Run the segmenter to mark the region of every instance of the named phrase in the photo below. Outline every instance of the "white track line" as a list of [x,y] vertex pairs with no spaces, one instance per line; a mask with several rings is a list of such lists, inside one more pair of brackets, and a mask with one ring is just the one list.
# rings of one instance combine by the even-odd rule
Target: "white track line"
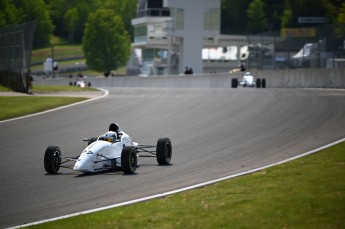
[[320,151],[345,141],[345,138],[339,140],[329,144],[321,147],[299,155],[294,157],[261,167],[243,172],[224,177],[209,181],[190,186],[183,188],[167,192],[153,195],[146,197],[128,201],[120,203],[99,208],[89,210],[75,213],[67,215],[39,221],[21,225],[10,228],[12,229],[26,227],[45,223],[59,220],[82,215],[96,212],[108,209],[113,208],[124,206],[149,200],[170,195],[189,190],[216,183],[233,178],[241,176],[260,171],[261,170],[281,164],[303,157]]
[[77,105],[85,103],[99,99],[103,98],[109,95],[109,91],[104,89],[98,88],[97,89],[102,91],[105,93],[102,96],[95,98],[88,99],[80,102],[74,103],[69,105],[63,106],[56,108],[45,111],[32,114],[19,117],[6,120],[0,121],[0,123],[3,123],[17,120],[22,119],[39,115],[62,109],[63,109]]

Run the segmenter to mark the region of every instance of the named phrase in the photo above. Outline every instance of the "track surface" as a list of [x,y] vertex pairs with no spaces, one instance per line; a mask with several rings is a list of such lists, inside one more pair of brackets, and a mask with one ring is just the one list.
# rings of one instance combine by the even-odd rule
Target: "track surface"
[[[108,97],[87,103],[41,115],[0,124],[1,165],[0,170],[0,228],[18,225],[117,203],[168,191],[244,171],[288,158],[345,137],[345,92],[341,90],[287,89],[256,89],[244,88],[232,89],[222,88],[199,89],[157,88],[146,89],[132,88],[106,88],[111,92]],[[120,172],[110,172],[93,175],[82,175],[71,170],[61,169],[59,175],[46,175],[43,166],[43,156],[47,145],[59,145],[65,156],[78,155],[85,144],[81,138],[97,136],[107,130],[109,122],[117,121],[132,138],[142,144],[156,144],[158,137],[171,137],[173,149],[172,166],[157,166],[155,159],[140,158],[141,166],[135,175],[124,175]]]

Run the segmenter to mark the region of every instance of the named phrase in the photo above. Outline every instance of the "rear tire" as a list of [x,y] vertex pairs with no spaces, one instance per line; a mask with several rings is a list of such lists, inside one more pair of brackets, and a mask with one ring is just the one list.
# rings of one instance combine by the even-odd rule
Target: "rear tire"
[[44,159],[44,165],[45,169],[48,174],[56,174],[59,170],[61,163],[61,151],[59,147],[57,146],[50,146],[46,149]]
[[264,77],[262,80],[262,88],[266,88],[266,79]]
[[159,139],[158,140],[156,150],[156,158],[159,165],[169,165],[171,160],[172,154],[172,147],[171,142],[169,138],[161,138]]
[[122,149],[121,156],[121,166],[124,173],[125,174],[131,174],[135,173],[137,166],[137,157],[136,150],[134,147],[130,146],[126,146]]

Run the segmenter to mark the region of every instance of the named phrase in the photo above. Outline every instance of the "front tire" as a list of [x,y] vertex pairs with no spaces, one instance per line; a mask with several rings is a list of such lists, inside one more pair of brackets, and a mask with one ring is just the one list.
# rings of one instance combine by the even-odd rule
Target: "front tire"
[[157,143],[156,150],[156,158],[159,165],[169,165],[171,160],[172,154],[172,147],[171,140],[168,138],[160,138]]
[[257,78],[256,81],[256,86],[257,88],[261,88],[261,86],[262,82],[260,78]]
[[137,157],[136,150],[134,147],[130,146],[126,146],[122,149],[121,156],[121,166],[124,173],[125,174],[131,174],[135,173],[137,166]]
[[233,88],[237,88],[238,86],[238,82],[237,78],[232,78],[231,83],[231,87]]
[[59,147],[57,146],[50,146],[46,149],[44,159],[44,165],[45,169],[48,174],[55,174],[59,171],[61,163],[61,151]]

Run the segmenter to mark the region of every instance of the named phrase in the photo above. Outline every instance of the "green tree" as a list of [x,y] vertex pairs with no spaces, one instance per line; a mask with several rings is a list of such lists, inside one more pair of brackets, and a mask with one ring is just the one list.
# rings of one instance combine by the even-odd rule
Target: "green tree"
[[68,38],[68,33],[67,26],[66,26],[64,18],[65,14],[68,10],[69,9],[73,8],[72,1],[60,0],[45,0],[48,9],[51,17],[52,22],[55,26],[53,34],[60,37]]
[[66,27],[68,31],[68,37],[69,41],[73,41],[78,21],[79,21],[79,14],[77,9],[76,8],[72,8],[68,10],[64,16],[65,21],[66,23]]
[[271,31],[279,31],[281,27],[281,17],[284,10],[284,3],[283,1],[271,0],[265,0],[265,9],[267,20],[268,25],[268,29]]
[[91,13],[97,10],[102,3],[102,1],[92,0],[45,0],[51,14],[52,20],[56,27],[54,33],[57,36],[63,37],[72,41],[77,42],[81,42],[83,37],[84,30],[84,26],[89,15]]
[[123,0],[119,1],[109,0],[104,0],[102,1],[97,1],[98,5],[97,7],[100,9],[102,8],[106,9],[110,9],[114,10],[115,14],[119,16],[123,19],[123,21],[125,28],[132,38],[133,38],[133,34],[134,32],[133,27],[131,24],[131,20],[136,17],[137,4],[137,0]]
[[221,33],[226,34],[245,34],[246,32],[247,19],[246,15],[246,11],[251,1],[252,0],[221,0]]
[[264,3],[260,0],[253,0],[251,4],[249,6],[247,12],[247,18],[248,16],[247,24],[248,32],[253,33],[264,32],[267,28],[267,21],[264,7],[265,7]]
[[29,0],[31,1],[23,0],[14,0],[15,4],[18,10],[23,13],[23,22],[33,20],[37,20],[37,25],[35,33],[34,42],[34,47],[41,47],[49,45],[51,36],[54,29],[54,27],[50,18],[49,12],[43,0]]
[[115,70],[127,63],[130,53],[130,40],[127,32],[124,27],[122,20],[120,16],[116,16],[113,10],[105,9],[98,9],[95,13],[91,13],[86,23],[85,28],[82,47],[86,58],[86,63],[90,69],[101,72]]
[[343,2],[339,10],[339,13],[337,17],[337,22],[340,23],[345,23],[345,2]]
[[84,26],[88,17],[90,13],[97,11],[99,9],[110,9],[114,11],[115,15],[121,16],[123,20],[124,25],[129,34],[133,37],[133,28],[131,24],[131,20],[136,16],[136,12],[137,0],[101,0],[103,1],[95,0],[45,0],[51,14],[52,20],[56,26],[54,34],[68,39],[71,41],[78,42],[82,41],[83,37],[84,30]]
[[344,27],[345,21],[345,2],[343,2],[341,6],[339,8],[339,12],[337,17],[337,21],[339,24],[336,29],[336,34],[340,37],[344,37],[345,35],[345,25]]
[[19,24],[22,20],[22,14],[20,14],[11,0],[0,0],[0,27],[1,27],[14,24]]
[[282,23],[282,28],[293,27],[297,27],[302,26],[298,22],[298,17],[326,17],[329,19],[330,23],[334,23],[336,20],[336,12],[335,5],[329,0],[285,0],[285,8],[281,19]]

